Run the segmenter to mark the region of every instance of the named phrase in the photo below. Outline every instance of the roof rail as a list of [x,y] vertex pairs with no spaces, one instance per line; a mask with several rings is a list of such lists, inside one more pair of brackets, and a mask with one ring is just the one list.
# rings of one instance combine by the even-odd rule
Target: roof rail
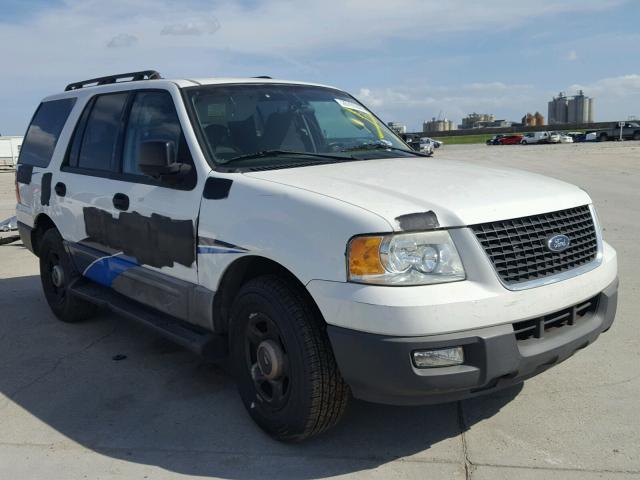
[[113,75],[95,78],[69,84],[66,86],[65,91],[75,90],[91,86],[96,86],[116,83],[121,79],[130,79],[126,81],[135,81],[146,80],[161,79],[161,74],[154,70],[144,70],[146,71],[133,72]]
[[265,79],[272,79],[272,77],[270,76],[264,75],[260,75],[262,76],[256,76],[252,78]]

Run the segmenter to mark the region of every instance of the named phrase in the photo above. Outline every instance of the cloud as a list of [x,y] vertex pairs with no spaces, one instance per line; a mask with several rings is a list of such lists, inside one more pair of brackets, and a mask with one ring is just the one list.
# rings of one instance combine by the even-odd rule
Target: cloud
[[113,37],[107,44],[107,48],[121,48],[130,47],[134,45],[138,42],[138,38],[134,35],[122,33]]
[[589,84],[574,84],[569,87],[569,91],[574,91],[583,90],[586,94],[595,96],[607,95],[605,96],[625,98],[632,102],[632,97],[640,97],[640,74],[629,74],[621,76],[604,78]]
[[374,110],[386,121],[400,121],[407,124],[413,130],[421,128],[422,122],[433,117],[443,116],[458,122],[462,117],[474,111],[485,113],[491,113],[508,120],[520,119],[527,108],[532,112],[546,106],[543,92],[538,91],[530,84],[507,84],[503,82],[490,82],[482,83],[476,82],[471,84],[451,85],[409,85],[380,88],[362,87],[355,96],[366,105]]
[[574,61],[578,59],[578,56],[576,51],[574,50],[570,50],[572,51],[569,51],[566,57],[566,59],[570,61]]
[[[616,9],[625,0],[539,0],[535,2],[514,2],[510,0],[486,0],[482,2],[463,0],[398,0],[394,2],[372,2],[368,0],[330,0],[316,1],[266,0],[251,2],[240,0],[185,0],[178,2],[167,0],[109,0],[107,9],[103,0],[66,0],[40,9],[34,7],[19,23],[0,19],[0,45],[11,45],[12,57],[20,60],[0,77],[0,102],[5,113],[0,119],[0,130],[22,131],[38,100],[72,81],[117,72],[156,68],[166,76],[254,75],[266,74],[346,85],[354,91],[369,88],[370,102],[381,102],[382,108],[393,108],[398,117],[415,111],[414,118],[436,115],[441,107],[450,116],[463,114],[465,108],[515,109],[507,103],[519,99],[517,80],[496,75],[495,82],[475,82],[493,71],[490,63],[480,72],[461,70],[471,64],[474,49],[450,50],[444,45],[452,39],[478,44],[477,40],[503,31],[505,39],[534,31],[545,19],[573,15],[583,17],[590,13]],[[458,75],[468,80],[457,88],[439,87],[447,81],[441,77]],[[432,89],[402,86],[404,81],[433,82]],[[518,108],[540,108],[530,96]],[[432,40],[436,46],[433,52],[426,51]],[[76,48],[78,39],[82,39],[82,48]],[[213,33],[216,41],[208,40]]]
[[205,22],[193,22],[169,24],[164,26],[161,31],[161,35],[191,35],[214,34],[221,28],[220,22],[215,17]]

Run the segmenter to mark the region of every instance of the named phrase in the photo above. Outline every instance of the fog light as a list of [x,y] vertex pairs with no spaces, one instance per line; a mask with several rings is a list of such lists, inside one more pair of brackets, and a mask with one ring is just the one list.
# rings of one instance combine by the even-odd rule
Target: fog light
[[459,365],[464,362],[464,353],[462,347],[453,347],[451,348],[446,348],[414,351],[412,354],[414,365],[419,368],[440,367]]

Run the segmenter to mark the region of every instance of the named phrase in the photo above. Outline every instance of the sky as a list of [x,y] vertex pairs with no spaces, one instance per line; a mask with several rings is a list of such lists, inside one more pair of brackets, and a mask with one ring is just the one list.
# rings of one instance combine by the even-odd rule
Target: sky
[[640,0],[539,0],[519,3],[512,0],[325,0],[316,2],[279,0],[0,0],[0,37],[2,69],[0,75],[0,134],[22,135],[35,108],[44,96],[62,91],[66,83],[121,72],[156,69],[166,78],[269,75],[276,78],[329,84],[348,91],[385,120],[405,123],[411,131],[421,130],[422,122],[436,116],[459,122],[468,112],[493,113],[499,119],[519,120],[526,112],[547,114],[547,101],[561,91],[571,95],[581,89],[595,100],[595,121],[608,121],[640,116]]

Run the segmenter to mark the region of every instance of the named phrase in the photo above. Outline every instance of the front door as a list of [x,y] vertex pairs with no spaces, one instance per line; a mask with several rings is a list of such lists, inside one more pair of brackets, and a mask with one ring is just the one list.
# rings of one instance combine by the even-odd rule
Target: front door
[[[99,95],[90,103],[76,134],[83,138],[72,149],[66,174],[77,178],[70,179],[69,201],[82,209],[81,217],[85,232],[74,256],[84,259],[81,268],[86,277],[136,300],[181,318],[188,319],[189,290],[196,287],[198,280],[196,257],[197,219],[202,189],[198,187],[199,180],[204,183],[204,173],[198,174],[183,132],[172,93],[167,90],[135,90],[124,93]],[[170,146],[176,161],[189,166],[187,174],[168,183],[143,175],[137,165],[144,142],[164,142]]]

